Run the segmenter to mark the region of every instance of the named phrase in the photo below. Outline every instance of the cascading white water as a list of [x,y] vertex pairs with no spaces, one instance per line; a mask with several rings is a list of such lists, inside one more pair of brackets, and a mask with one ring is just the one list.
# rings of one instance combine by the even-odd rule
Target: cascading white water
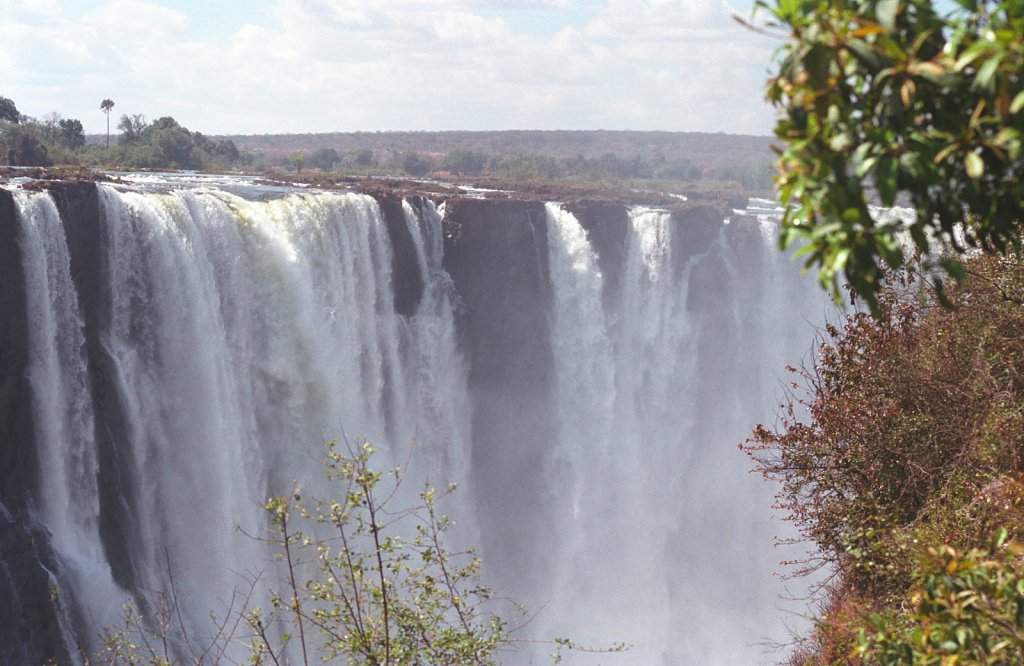
[[100,617],[111,618],[127,597],[116,589],[99,539],[99,510],[94,426],[82,320],[70,272],[70,260],[62,223],[52,198],[46,194],[15,192],[19,229],[18,238],[23,254],[29,336],[29,379],[32,389],[39,467],[46,470],[35,511],[39,520],[50,531],[55,549],[62,555],[63,569],[58,577],[69,583],[77,598],[94,600],[93,608]]
[[[556,204],[548,204],[550,271],[555,300],[553,315],[559,433],[554,455],[567,491],[571,489],[571,516],[560,525],[555,587],[547,596],[552,605],[538,621],[548,635],[569,634],[591,644],[618,638],[635,646],[622,658],[626,664],[733,664],[769,661],[758,642],[765,637],[785,635],[773,601],[780,591],[770,578],[780,556],[770,548],[769,492],[744,474],[748,464],[736,447],[756,420],[771,418],[781,367],[805,353],[812,327],[792,308],[794,302],[821,307],[821,296],[806,288],[787,295],[793,272],[768,239],[757,248],[765,267],[744,266],[734,257],[723,228],[718,240],[705,252],[677,262],[673,254],[683,251],[667,211],[638,208],[631,210],[620,289],[602,304],[605,288],[595,252],[576,217]],[[694,290],[727,289],[726,285],[691,284],[693,268],[706,255],[722,255],[732,278],[755,269],[757,274],[732,293],[713,294],[718,325],[741,334],[710,330],[690,303]],[[725,385],[761,385],[756,402],[730,391],[699,399],[712,385],[708,370],[726,375]],[[748,372],[699,361],[699,353],[734,359],[752,358]]]
[[[196,644],[210,635],[208,612],[224,613],[239,582],[234,572],[271,571],[267,549],[235,528],[258,532],[264,499],[297,483],[317,484],[323,442],[347,433],[367,437],[382,449],[377,467],[401,463],[415,442],[412,470],[439,485],[470,480],[473,456],[468,364],[458,346],[455,285],[443,268],[442,206],[402,204],[424,290],[415,312],[405,317],[394,312],[392,248],[379,205],[369,195],[311,192],[255,202],[218,190],[133,191],[100,184],[104,292],[109,298],[98,334],[131,450],[118,452],[131,514],[130,555],[137,591],[174,589]],[[756,641],[779,630],[771,572],[780,556],[772,550],[768,490],[745,474],[748,464],[735,447],[757,419],[771,418],[780,367],[805,352],[821,308],[813,286],[792,288],[792,268],[765,239],[740,260],[723,224],[716,241],[695,253],[682,246],[666,210],[632,209],[614,290],[601,270],[599,253],[576,217],[557,204],[546,205],[555,430],[525,489],[545,486],[554,500],[541,508],[533,550],[550,554],[550,578],[521,591],[541,614],[525,629],[532,638],[568,637],[597,645],[621,639],[635,646],[614,663],[756,663],[762,656]],[[50,195],[16,193],[30,296],[31,362],[42,479],[40,518],[51,531],[93,628],[112,622],[125,595],[113,582],[99,536],[100,501],[83,317],[71,278],[63,228]],[[459,492],[448,509],[461,523],[459,540],[508,529],[508,524],[477,524],[472,493]],[[727,286],[695,275],[702,261],[722,267]],[[509,565],[484,553],[491,573]],[[793,313],[799,303],[814,303],[810,312]],[[742,261],[758,260],[754,276]]]
[[[423,211],[417,213],[407,201],[403,201],[403,214],[414,243],[420,274],[424,277],[425,287],[421,303],[407,325],[411,352],[409,363],[415,387],[411,394],[416,402],[412,412],[415,428],[414,441],[419,452],[417,456],[418,476],[438,487],[444,487],[451,483],[461,483],[468,479],[471,451],[469,401],[464,399],[467,393],[465,361],[459,351],[454,311],[455,285],[442,267],[443,251],[442,215],[431,201],[423,201]],[[473,533],[473,508],[464,504],[459,519],[465,522],[465,530],[460,532],[467,540]]]
[[555,455],[563,459],[567,485],[573,489],[572,518],[562,531],[567,537],[560,545],[556,605],[543,621],[556,633],[584,633],[579,639],[597,644],[614,638],[634,644],[626,660],[630,663],[655,663],[674,652],[668,647],[684,639],[673,624],[672,601],[664,578],[670,572],[669,537],[680,520],[681,505],[674,501],[692,444],[683,440],[691,413],[679,405],[694,388],[694,345],[685,308],[687,275],[672,272],[669,213],[638,208],[632,212],[626,243],[622,286],[608,312],[602,302],[603,282],[596,255],[576,218],[556,204],[548,204],[550,267],[555,300],[553,316],[560,433]]
[[[382,469],[405,459],[414,442],[423,450],[414,457],[444,462],[418,471],[419,477],[447,475],[466,460],[465,372],[455,345],[450,282],[439,267],[440,216],[431,207],[422,218],[407,212],[427,288],[418,314],[406,320],[393,313],[390,279],[391,250],[376,201],[366,195],[347,194],[298,195],[267,202],[247,201],[223,192],[197,190],[145,193],[100,186],[109,313],[100,344],[109,358],[131,448],[121,453],[124,476],[133,480],[132,513],[137,518],[129,546],[138,590],[173,591],[191,636],[198,645],[210,634],[209,612],[226,613],[239,577],[270,569],[271,552],[235,527],[255,535],[263,523],[262,506],[267,495],[288,491],[294,482],[316,484],[323,475],[316,465],[326,441],[351,433],[370,439],[383,449],[374,464]],[[83,559],[106,566],[100,545],[92,412],[84,358],[83,322],[70,276],[63,229],[50,196],[17,194],[24,230],[30,301],[31,363],[43,479],[41,519],[53,533],[56,548],[68,565]],[[72,581],[95,629],[115,621],[125,595],[113,584],[108,567],[104,578]]]
[[36,399],[33,406],[41,464],[48,472],[48,491],[40,497],[40,509],[56,541],[64,547],[79,543],[83,537],[95,532],[99,515],[96,487],[97,464],[92,439],[93,425],[90,391],[84,355],[85,342],[77,299],[70,275],[70,260],[63,229],[56,206],[50,196],[17,192],[17,201],[20,211],[20,239],[23,249],[29,328],[34,332],[29,340],[30,380]]

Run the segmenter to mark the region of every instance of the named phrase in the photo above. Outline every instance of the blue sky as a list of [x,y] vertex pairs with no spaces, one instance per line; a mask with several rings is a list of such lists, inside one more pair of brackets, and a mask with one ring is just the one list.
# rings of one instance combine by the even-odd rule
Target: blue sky
[[33,0],[0,0],[0,95],[13,99],[22,113],[39,118],[53,111],[82,120],[88,132],[102,132],[105,119],[98,106],[103,97],[115,100],[114,121],[123,113],[140,113],[151,119],[169,114],[188,127],[210,134],[345,131],[474,129],[618,129],[699,131],[768,134],[774,117],[760,95],[774,43],[735,24],[730,13],[749,14],[751,0],[449,0]]

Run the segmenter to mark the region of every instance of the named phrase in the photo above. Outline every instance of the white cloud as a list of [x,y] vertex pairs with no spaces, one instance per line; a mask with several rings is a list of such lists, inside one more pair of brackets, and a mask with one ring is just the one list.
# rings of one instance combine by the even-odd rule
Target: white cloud
[[[608,0],[596,8],[563,0],[278,0],[261,19],[239,21],[232,34],[194,36],[194,20],[185,12],[142,0],[109,0],[78,17],[63,11],[55,0],[34,4],[0,0],[6,18],[0,25],[0,63],[5,64],[5,96],[15,99],[22,111],[36,116],[55,109],[83,120],[88,131],[101,131],[100,98],[111,97],[117,104],[115,112],[173,115],[186,126],[208,133],[398,129],[613,128],[765,132],[771,122],[759,95],[772,46],[733,23],[720,0]],[[545,30],[526,29],[518,18],[525,15],[544,24]]]

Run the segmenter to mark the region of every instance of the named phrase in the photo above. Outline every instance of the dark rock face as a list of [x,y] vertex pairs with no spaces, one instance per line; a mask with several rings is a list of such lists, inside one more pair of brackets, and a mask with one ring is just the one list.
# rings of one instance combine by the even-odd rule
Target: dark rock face
[[420,273],[414,243],[405,218],[401,197],[393,195],[378,195],[376,198],[386,224],[392,248],[392,285],[394,296],[394,305],[396,313],[405,316],[411,316],[416,310],[422,297],[424,288],[424,278]]
[[38,482],[38,462],[35,445],[31,387],[27,378],[28,342],[24,270],[13,194],[0,189],[0,313],[0,402],[0,664],[69,663],[61,632],[61,611],[51,598],[51,572],[59,571],[46,529],[29,523],[27,508]]
[[[473,473],[476,497],[482,520],[513,524],[508,515],[523,515],[518,527],[483,545],[489,557],[499,557],[504,562],[523,562],[520,578],[543,578],[546,552],[527,552],[524,544],[537,543],[536,535],[548,528],[524,517],[544,515],[539,509],[552,489],[544,484],[539,468],[550,433],[555,432],[551,327],[552,288],[548,271],[546,213],[541,202],[458,200],[447,203],[445,265],[463,302],[459,326],[469,367],[469,387],[473,400]],[[717,320],[715,302],[728,296],[714,281],[723,277],[725,264],[721,256],[711,257],[714,244],[721,236],[724,208],[716,202],[683,205],[672,211],[676,270],[681,271],[695,258],[703,265],[694,267],[692,295],[688,308],[697,312],[706,339],[697,344],[717,358],[722,355],[722,339],[735,339],[732,321]],[[618,301],[629,233],[630,209],[621,203],[583,200],[567,205],[587,233],[604,276],[604,299],[607,308]]]
[[721,205],[703,203],[684,207],[675,207],[670,210],[674,221],[672,245],[674,249],[673,257],[676,271],[680,270],[690,258],[708,253],[716,239],[720,237],[722,230],[722,222],[726,212]]
[[617,299],[621,283],[623,262],[628,228],[630,223],[628,207],[617,203],[581,201],[566,206],[567,210],[573,214],[586,232],[592,246],[597,254],[598,263],[604,279],[603,286],[604,290],[603,299],[606,308]]
[[[473,398],[472,435],[473,442],[472,461],[473,490],[482,522],[517,526],[483,544],[485,551],[507,562],[521,563],[521,569],[511,576],[543,576],[544,554],[527,551],[538,526],[526,517],[539,515],[550,491],[539,479],[539,462],[554,424],[553,402],[550,398],[553,383],[549,312],[552,297],[548,268],[545,209],[541,202],[458,200],[448,202],[445,219],[445,268],[452,278],[463,304],[459,323],[463,350],[469,363],[469,391]],[[518,514],[524,518],[518,521],[508,519]]]
[[98,454],[100,501],[100,535],[115,581],[130,590],[134,579],[130,546],[133,542],[135,516],[131,508],[137,495],[136,480],[129,477],[127,471],[135,467],[128,458],[132,456],[129,435],[126,431],[125,407],[121,402],[115,383],[117,371],[110,356],[104,347],[104,341],[111,324],[111,300],[109,292],[109,268],[103,259],[106,237],[97,187],[94,183],[57,183],[51,190],[64,226],[70,257],[71,273],[85,322],[86,351],[95,411],[95,435]]
[[28,524],[0,511],[0,663],[14,665],[18,664],[71,663],[62,635],[62,618],[59,604],[52,599],[51,587],[54,583],[49,572],[59,572],[59,566],[49,544],[49,535],[44,528]]
[[0,190],[0,410],[0,503],[12,511],[19,511],[24,508],[37,479],[38,465],[35,451],[31,388],[27,379],[28,340],[24,269],[13,195],[5,190]]

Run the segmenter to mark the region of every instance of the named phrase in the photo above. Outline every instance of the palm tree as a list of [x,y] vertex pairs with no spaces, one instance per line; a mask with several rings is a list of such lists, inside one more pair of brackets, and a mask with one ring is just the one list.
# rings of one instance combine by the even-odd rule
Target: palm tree
[[100,107],[102,111],[106,113],[107,119],[106,146],[109,149],[109,123],[110,113],[114,106],[114,102],[110,99],[104,99],[101,103]]

